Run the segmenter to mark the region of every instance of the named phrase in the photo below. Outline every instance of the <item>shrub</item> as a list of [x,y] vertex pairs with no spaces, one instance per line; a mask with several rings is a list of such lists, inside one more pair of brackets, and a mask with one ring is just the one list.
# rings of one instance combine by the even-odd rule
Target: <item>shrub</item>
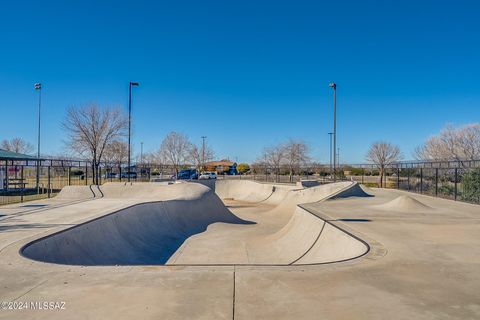
[[476,168],[472,170],[467,172],[463,176],[463,182],[462,180],[463,185],[462,200],[470,202],[480,203],[480,168]]
[[438,186],[438,192],[439,194],[448,195],[453,195],[455,190],[453,185],[443,184]]
[[245,174],[249,172],[250,170],[250,166],[246,163],[241,163],[237,165],[237,170],[239,173],[240,174]]

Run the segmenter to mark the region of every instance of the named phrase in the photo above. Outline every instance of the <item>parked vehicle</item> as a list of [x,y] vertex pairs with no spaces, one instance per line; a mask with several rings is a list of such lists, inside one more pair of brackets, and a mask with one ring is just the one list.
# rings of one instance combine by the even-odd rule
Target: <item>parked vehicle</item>
[[214,172],[204,172],[200,175],[199,179],[203,180],[216,179],[217,179],[217,174]]
[[112,172],[108,172],[104,174],[103,177],[105,179],[111,179],[109,178],[115,179],[119,177],[119,174],[117,173]]
[[122,172],[121,174],[121,178],[123,179],[125,178],[129,178],[130,176],[130,179],[137,179],[137,173],[135,172]]
[[186,170],[181,170],[177,175],[177,179],[182,180],[194,180],[198,179],[198,173],[196,169],[184,169]]

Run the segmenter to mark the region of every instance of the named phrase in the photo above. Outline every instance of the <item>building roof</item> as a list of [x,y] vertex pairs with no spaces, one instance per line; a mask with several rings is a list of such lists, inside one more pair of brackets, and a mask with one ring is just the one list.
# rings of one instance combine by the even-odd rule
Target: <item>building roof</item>
[[37,160],[37,157],[19,153],[14,152],[2,149],[0,149],[0,160]]
[[236,163],[229,160],[224,159],[219,161],[213,161],[207,162],[206,161],[205,166],[220,166],[229,167],[235,165]]

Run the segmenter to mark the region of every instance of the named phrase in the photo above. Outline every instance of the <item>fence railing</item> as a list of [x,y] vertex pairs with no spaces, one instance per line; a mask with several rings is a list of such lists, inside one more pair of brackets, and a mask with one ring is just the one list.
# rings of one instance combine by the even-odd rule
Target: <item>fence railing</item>
[[379,170],[373,165],[369,164],[357,165],[350,165],[344,168],[344,171],[350,179],[371,186],[382,186],[388,188],[393,188],[439,197],[467,202],[471,203],[480,204],[480,161],[476,160],[470,161],[456,161],[414,162],[402,162],[389,165],[385,170],[385,175],[380,183]]
[[[470,161],[441,161],[425,162],[421,161],[401,162],[389,165],[386,169],[382,184],[385,188],[393,188],[450,199],[480,204],[480,159]],[[50,159],[41,161],[39,167],[35,160],[23,161],[13,160],[0,160],[0,205],[52,197],[65,186],[72,185],[86,185],[94,183],[92,167],[90,161],[80,160]],[[100,183],[124,181],[150,181],[154,178],[170,179],[174,173],[173,166],[150,164],[135,165],[129,169],[122,165],[103,164],[100,168]],[[247,179],[262,182],[285,183],[295,183],[301,180],[315,179],[322,183],[332,182],[330,167],[326,165],[313,168],[309,166],[300,168],[291,178],[288,174],[275,174],[279,170],[265,170],[261,172],[233,176],[219,175],[219,179]],[[339,165],[337,180],[348,179],[372,186],[380,186],[377,166],[370,164],[360,164],[356,165]]]
[[[94,183],[94,171],[89,161],[80,160],[49,159],[40,161],[37,166],[37,160],[29,160],[21,161],[14,159],[0,161],[0,205],[49,198],[55,195],[65,186],[78,185],[88,185]],[[99,182],[102,183],[109,181],[126,181],[130,179],[132,181],[150,181],[150,169],[143,166],[137,166],[133,169],[127,170],[124,166],[122,171],[122,166],[118,166],[103,164],[100,169]]]

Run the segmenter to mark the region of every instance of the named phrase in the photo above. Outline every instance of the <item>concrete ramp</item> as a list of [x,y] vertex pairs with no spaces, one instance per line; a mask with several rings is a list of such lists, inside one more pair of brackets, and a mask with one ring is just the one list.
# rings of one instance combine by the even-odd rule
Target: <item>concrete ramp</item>
[[88,199],[96,197],[96,195],[93,189],[93,186],[89,185],[87,186],[66,186],[62,188],[58,195],[56,195],[55,199],[64,200],[81,200]]
[[22,249],[22,254],[31,259],[53,263],[77,265],[147,265],[164,264],[186,239],[194,234],[202,232],[212,223],[250,224],[251,222],[240,219],[227,210],[218,197],[208,188],[199,185],[191,184],[188,193],[182,200],[172,200],[157,202],[141,203],[121,210],[30,243]]
[[285,226],[277,232],[268,236],[254,239],[248,243],[247,248],[249,255],[249,262],[253,264],[265,264],[272,263],[286,265],[290,264],[298,259],[313,246],[325,223],[324,221],[308,213],[305,213],[303,209],[297,207],[293,216]]
[[215,182],[215,191],[221,199],[229,199],[253,203],[268,201],[268,203],[279,203],[286,195],[287,191],[298,189],[298,187],[291,185],[285,185],[261,183],[247,180],[220,180]]
[[283,198],[275,199],[276,201],[272,201],[271,203],[277,206],[268,213],[277,216],[282,215],[286,215],[291,216],[297,205],[322,201],[335,196],[340,193],[344,192],[350,188],[355,187],[355,182],[339,182],[335,183],[321,185],[314,187],[302,189],[290,190],[283,195]]
[[407,195],[402,195],[386,203],[378,205],[372,206],[372,208],[378,209],[386,211],[406,212],[411,213],[419,213],[429,211],[433,209],[431,207],[418,200]]
[[[356,238],[335,226],[318,218],[323,221],[323,227],[312,247],[302,255],[299,259],[295,260],[292,264],[299,265],[311,264],[328,263],[350,260],[361,256],[365,254],[369,251],[368,245],[364,242]],[[302,208],[305,213],[309,212]]]
[[251,264],[265,264],[275,262],[275,264],[290,265],[321,264],[342,261],[352,259],[363,255],[369,250],[368,246],[363,242],[340,229],[321,219],[298,205],[294,215],[287,225],[278,232],[268,237],[251,242],[249,246],[249,255]]
[[339,183],[321,185],[306,189],[291,191],[283,202],[268,213],[274,215],[286,215],[293,210],[294,212],[287,224],[277,232],[270,235],[253,240],[248,245],[248,249],[250,262],[254,264],[263,264],[273,260],[278,264],[316,264],[351,259],[365,254],[368,250],[368,245],[330,224],[301,206],[303,204],[317,202],[340,196],[344,197],[361,195],[355,182],[341,182]]
[[[357,184],[353,182],[332,183],[299,190],[294,186],[272,185],[247,181],[218,181],[215,188],[216,193],[210,188],[198,183],[182,183],[163,185],[152,183],[108,183],[94,190],[91,194],[102,194],[98,202],[115,205],[122,199],[128,199],[129,206],[90,221],[36,240],[24,246],[21,251],[24,256],[35,260],[53,263],[77,265],[157,265],[170,264],[207,265],[226,264],[253,265],[294,265],[327,263],[351,259],[362,255],[368,251],[368,245],[307,210],[302,204],[323,201],[327,199],[358,194]],[[251,201],[252,206],[242,210],[251,210],[243,219],[231,212],[222,201],[221,197]],[[75,188],[67,188],[63,194],[64,198],[72,193]],[[86,194],[87,188],[77,188]]]

